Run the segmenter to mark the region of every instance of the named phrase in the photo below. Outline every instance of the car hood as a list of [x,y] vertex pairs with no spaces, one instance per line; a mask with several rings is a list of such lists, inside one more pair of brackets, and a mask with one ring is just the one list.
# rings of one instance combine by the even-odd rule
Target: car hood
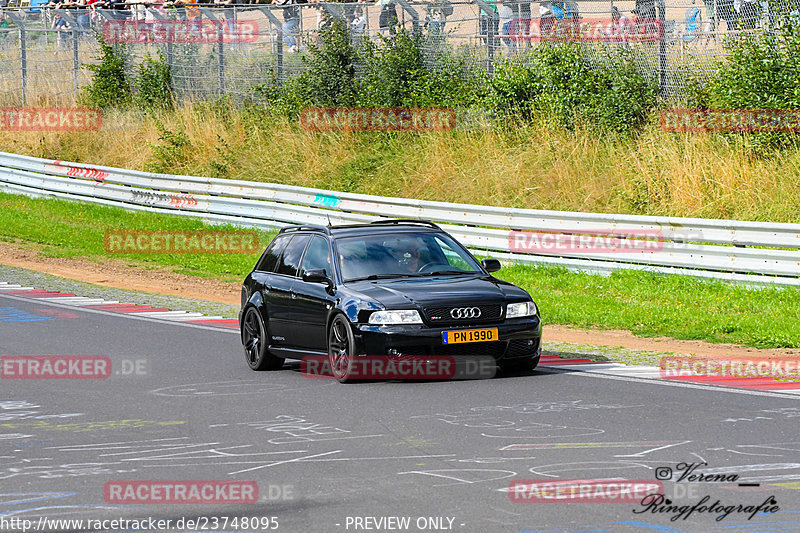
[[530,298],[526,292],[513,284],[485,275],[465,276],[441,276],[352,282],[348,284],[349,288],[356,291],[390,309],[398,309],[419,306],[459,304],[491,304],[502,303],[510,299],[521,300]]

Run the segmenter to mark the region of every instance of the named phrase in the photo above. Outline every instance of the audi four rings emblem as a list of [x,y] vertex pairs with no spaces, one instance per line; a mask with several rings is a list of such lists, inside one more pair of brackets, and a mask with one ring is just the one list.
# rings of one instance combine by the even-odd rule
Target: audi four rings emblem
[[481,310],[477,307],[466,307],[464,308],[455,308],[451,309],[450,314],[453,319],[477,318],[481,316]]

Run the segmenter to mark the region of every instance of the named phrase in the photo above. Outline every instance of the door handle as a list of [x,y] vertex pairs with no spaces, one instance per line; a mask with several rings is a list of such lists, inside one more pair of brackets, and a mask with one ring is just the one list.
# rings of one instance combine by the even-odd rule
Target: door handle
[[296,299],[296,293],[292,290],[290,290],[291,298],[292,299]]

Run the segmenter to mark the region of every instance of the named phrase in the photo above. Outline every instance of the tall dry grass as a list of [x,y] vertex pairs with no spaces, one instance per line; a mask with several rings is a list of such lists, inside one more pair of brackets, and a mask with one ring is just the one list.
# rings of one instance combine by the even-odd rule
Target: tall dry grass
[[[600,138],[581,132],[554,131],[532,126],[511,132],[492,131],[378,134],[306,132],[287,119],[263,114],[258,116],[241,110],[185,105],[175,111],[146,114],[134,110],[107,112],[101,132],[22,133],[6,131],[0,138],[0,150],[50,158],[138,169],[263,181],[385,195],[525,208],[800,222],[800,150],[784,151],[768,158],[753,158],[736,137],[665,133],[654,125],[632,138]],[[184,132],[189,144],[174,151],[178,156],[164,159],[153,146],[170,144],[160,138],[157,122],[170,132]]]

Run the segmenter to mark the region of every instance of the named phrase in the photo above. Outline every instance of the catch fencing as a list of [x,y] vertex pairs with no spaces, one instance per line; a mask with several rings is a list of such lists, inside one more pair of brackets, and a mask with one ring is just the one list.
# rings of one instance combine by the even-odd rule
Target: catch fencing
[[[437,202],[338,192],[268,183],[149,173],[36,158],[0,152],[0,191],[33,196],[54,197],[123,207],[128,209],[193,216],[212,222],[263,228],[274,228],[296,223],[327,224],[363,223],[390,216],[434,221],[478,254],[516,262],[557,265],[593,272],[633,269],[760,284],[800,285],[800,224],[547,211]],[[617,246],[614,250],[577,246],[533,247],[532,242],[594,243],[594,238]]]
[[[15,105],[35,101],[73,102],[92,74],[81,66],[96,61],[98,49],[95,33],[127,43],[127,68],[132,72],[147,54],[155,58],[160,52],[171,66],[177,95],[197,100],[227,95],[239,100],[256,96],[252,89],[271,80],[284,80],[305,68],[302,59],[322,28],[337,19],[351,27],[354,38],[378,39],[402,28],[425,35],[425,56],[432,62],[444,52],[465,57],[474,67],[492,72],[499,62],[526,62],[529,50],[543,42],[580,39],[596,49],[625,47],[633,52],[642,70],[657,83],[663,96],[679,95],[690,75],[701,77],[711,72],[715,60],[723,55],[723,39],[751,32],[771,32],[787,17],[800,16],[800,0],[577,0],[487,2],[483,0],[414,2],[410,1],[341,3],[319,2],[294,5],[248,4],[217,7],[213,4],[119,3],[114,10],[97,8],[98,4],[60,8],[32,7],[26,2],[2,0],[11,6],[0,9],[0,104]],[[211,27],[214,31],[200,39],[183,38],[189,33]],[[164,38],[165,27],[180,29],[176,38]]]

